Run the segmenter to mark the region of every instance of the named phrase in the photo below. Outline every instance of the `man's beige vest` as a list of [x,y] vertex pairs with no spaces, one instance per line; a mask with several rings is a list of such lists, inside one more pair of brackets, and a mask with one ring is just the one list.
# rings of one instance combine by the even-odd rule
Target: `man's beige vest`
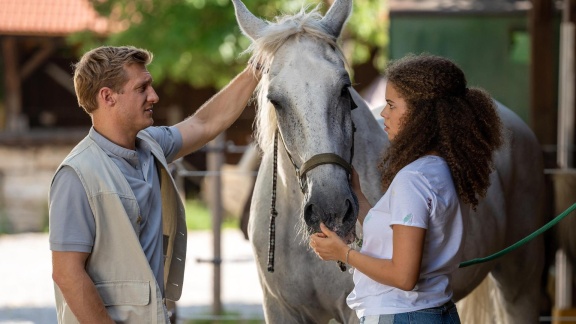
[[[137,236],[140,231],[139,209],[136,198],[127,181],[117,166],[88,135],[73,149],[60,166],[70,166],[75,170],[85,189],[95,220],[96,229],[94,245],[86,264],[86,270],[93,281],[109,313],[117,323],[165,323],[167,318],[164,309],[160,290]],[[173,179],[169,173],[164,155],[159,145],[145,132],[139,132],[138,137],[149,144],[155,158],[160,180],[162,203],[162,217],[165,261],[164,272],[165,299],[176,301],[181,297],[185,262],[187,237],[184,208],[176,189]],[[59,323],[78,323],[57,285],[54,285],[58,318]],[[128,209],[123,205],[122,200],[128,205]]]

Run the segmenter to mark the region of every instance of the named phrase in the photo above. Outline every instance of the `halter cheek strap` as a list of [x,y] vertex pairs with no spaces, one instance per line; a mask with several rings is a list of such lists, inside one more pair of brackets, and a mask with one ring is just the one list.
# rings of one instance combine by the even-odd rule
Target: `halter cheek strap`
[[[284,140],[282,139],[287,154],[295,169],[301,190],[304,193],[306,189],[306,173],[318,166],[325,164],[335,164],[340,166],[346,170],[349,180],[352,173],[352,162],[354,150],[354,133],[357,131],[354,123],[352,120],[352,130],[353,132],[351,150],[350,163],[335,153],[322,153],[315,155],[304,163],[298,168],[286,147]],[[278,138],[281,137],[277,128],[274,137],[273,173],[272,202],[270,210],[271,213],[269,229],[269,247],[267,271],[273,273],[274,271],[275,244],[275,238],[276,218],[278,214],[275,207],[276,203],[277,166],[278,144]],[[348,94],[351,105],[350,109],[353,110],[357,107],[349,91]],[[346,265],[340,261],[336,261],[341,271],[346,271]]]

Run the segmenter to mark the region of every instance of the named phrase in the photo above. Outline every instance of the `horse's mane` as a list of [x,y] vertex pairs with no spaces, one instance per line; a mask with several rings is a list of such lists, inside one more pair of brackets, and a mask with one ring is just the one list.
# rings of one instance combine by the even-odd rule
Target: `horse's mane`
[[305,6],[297,13],[293,15],[283,15],[276,18],[276,22],[268,22],[267,26],[245,52],[252,52],[251,62],[258,62],[264,72],[256,91],[256,96],[258,105],[255,123],[255,128],[256,138],[260,147],[264,151],[270,151],[273,144],[274,134],[277,128],[277,121],[275,111],[273,105],[268,102],[267,95],[269,83],[269,75],[265,72],[269,70],[274,58],[276,51],[288,40],[294,37],[307,37],[312,38],[318,41],[327,43],[333,47],[342,61],[346,63],[341,47],[337,44],[337,40],[325,30],[321,22],[322,16],[319,11],[320,4],[308,12]]

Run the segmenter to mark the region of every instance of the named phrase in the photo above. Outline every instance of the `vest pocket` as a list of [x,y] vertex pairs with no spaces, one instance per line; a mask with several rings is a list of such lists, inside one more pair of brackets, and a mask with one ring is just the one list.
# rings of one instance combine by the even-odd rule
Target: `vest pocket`
[[149,281],[105,281],[96,283],[95,284],[99,294],[102,299],[105,306],[134,305],[132,306],[144,306],[150,304],[150,285]]

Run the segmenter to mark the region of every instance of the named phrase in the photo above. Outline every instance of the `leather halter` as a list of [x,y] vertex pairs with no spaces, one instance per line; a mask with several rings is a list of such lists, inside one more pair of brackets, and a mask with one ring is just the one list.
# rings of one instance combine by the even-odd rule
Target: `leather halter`
[[[282,140],[284,147],[289,158],[295,169],[296,175],[298,179],[300,187],[304,194],[306,190],[306,173],[318,166],[325,164],[335,164],[344,168],[347,173],[349,182],[352,172],[352,162],[354,150],[354,134],[356,130],[354,122],[352,120],[352,131],[353,129],[350,162],[347,161],[335,153],[321,153],[313,156],[299,167],[295,163],[288,150],[283,139]],[[269,246],[267,271],[273,273],[274,271],[275,243],[275,219],[278,214],[275,207],[276,203],[277,166],[278,139],[281,135],[277,127],[274,138],[273,182],[272,187],[272,202],[270,210],[271,214],[269,229]],[[357,106],[352,98],[351,94],[348,92],[349,98],[351,105],[350,110],[355,110]],[[341,271],[346,271],[346,265],[340,261],[336,261]]]
[[[285,148],[287,154],[291,162],[295,169],[296,176],[298,180],[301,189],[304,194],[307,188],[306,179],[306,174],[313,169],[321,165],[328,164],[333,164],[341,166],[347,173],[348,176],[350,176],[352,172],[352,168],[351,163],[347,161],[338,155],[334,153],[322,153],[314,155],[310,159],[306,161],[299,167],[296,164],[287,149],[281,134],[280,135],[278,130],[276,131],[279,136],[274,136],[276,139],[279,137],[281,138]],[[352,161],[352,155],[354,148],[354,146],[352,142],[351,151],[351,159]],[[353,127],[354,130],[354,124]]]
[[[289,152],[281,135],[277,128],[276,133],[280,135],[285,149],[288,156],[295,169],[296,175],[298,179],[300,187],[304,194],[306,190],[306,173],[321,165],[328,164],[333,164],[341,166],[347,173],[348,177],[350,177],[352,173],[352,162],[354,150],[354,134],[356,130],[353,120],[352,125],[353,132],[351,149],[350,162],[347,161],[340,156],[334,153],[320,153],[313,156],[299,167],[297,166]],[[351,105],[350,110],[354,110],[357,106],[353,100],[348,89],[348,94]],[[275,141],[277,141],[278,135],[275,136]],[[278,149],[275,145],[275,151]]]

